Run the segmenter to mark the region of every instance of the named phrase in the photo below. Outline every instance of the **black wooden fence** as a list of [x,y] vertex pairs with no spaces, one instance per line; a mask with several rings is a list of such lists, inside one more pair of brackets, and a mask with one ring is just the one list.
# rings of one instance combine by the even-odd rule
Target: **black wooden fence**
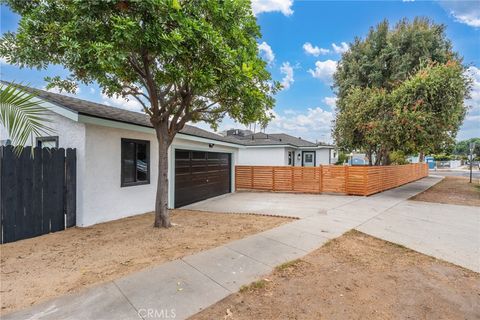
[[1,243],[7,243],[62,230],[76,225],[76,149],[64,149],[34,148],[33,153],[30,147],[24,148],[20,154],[15,153],[13,146],[0,146],[0,207],[1,229]]

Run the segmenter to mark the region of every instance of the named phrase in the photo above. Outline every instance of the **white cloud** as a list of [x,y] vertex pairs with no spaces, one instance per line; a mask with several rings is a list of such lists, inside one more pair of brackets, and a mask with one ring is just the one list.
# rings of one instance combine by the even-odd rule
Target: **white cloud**
[[465,104],[471,107],[471,112],[478,112],[480,115],[480,69],[474,66],[470,66],[467,70],[467,73],[473,80],[471,93],[470,91],[470,99],[465,100]]
[[348,51],[349,47],[349,45],[345,42],[341,42],[340,45],[336,45],[335,43],[332,43],[332,47],[335,52],[340,54],[345,52]]
[[459,140],[463,140],[471,138],[480,136],[480,69],[475,66],[470,66],[467,70],[467,74],[471,77],[473,81],[469,99],[465,100],[465,104],[470,107],[464,121],[462,126],[459,131],[457,138]]
[[305,53],[310,55],[317,56],[325,54],[327,54],[331,51],[328,49],[320,48],[317,46],[313,46],[310,42],[306,42],[303,46]]
[[291,84],[293,84],[294,80],[294,72],[293,68],[290,64],[289,62],[284,62],[280,68],[280,72],[285,75],[284,76],[281,82],[281,84],[285,90],[290,88]]
[[293,0],[252,0],[252,4],[253,14],[257,15],[263,12],[275,12],[279,11],[286,16],[293,14],[293,10],[291,8],[293,4]]
[[304,139],[314,142],[317,140],[326,142],[331,141],[331,132],[332,120],[334,119],[334,115],[331,111],[326,111],[319,107],[309,108],[303,112],[298,111],[294,113],[290,112],[287,110],[281,114],[276,113],[274,118],[266,128],[266,133],[286,133],[296,137],[301,137]]
[[258,49],[263,59],[269,64],[270,64],[274,61],[275,57],[275,56],[271,47],[265,41],[260,44],[258,44]]
[[328,84],[332,84],[332,77],[335,72],[337,66],[337,62],[332,60],[328,60],[324,61],[317,61],[315,64],[315,70],[309,69],[308,72],[315,78],[321,79],[324,83]]
[[90,87],[89,89],[90,93],[94,94],[96,92],[95,89],[96,88]]
[[476,28],[480,27],[480,6],[478,1],[441,1],[440,3],[444,9],[448,12],[454,17],[456,21]]
[[331,96],[333,97],[325,97],[322,101],[332,109],[334,109],[336,106],[337,97],[335,96]]
[[141,104],[134,98],[128,98],[128,100],[120,96],[116,96],[108,97],[105,93],[101,93],[102,103],[111,106],[131,111],[142,112],[143,108]]
[[[314,142],[318,140],[324,142],[331,142],[331,129],[334,116],[333,112],[326,111],[319,107],[305,109],[301,110],[288,109],[278,113],[274,112],[275,117],[268,125],[266,129],[266,133],[284,133],[307,140]],[[245,126],[236,122],[227,115],[219,124],[217,132],[221,132],[233,128],[245,128]],[[196,123],[188,123],[205,130],[212,131],[209,124],[202,122]],[[256,132],[261,131],[257,125]]]

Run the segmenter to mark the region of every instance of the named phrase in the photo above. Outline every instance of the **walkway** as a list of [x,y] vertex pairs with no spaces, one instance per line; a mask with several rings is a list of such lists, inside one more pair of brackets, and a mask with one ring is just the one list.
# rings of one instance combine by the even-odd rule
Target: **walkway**
[[205,201],[189,208],[224,212],[226,207],[232,212],[253,212],[283,215],[294,215],[301,218],[290,223],[213,249],[154,267],[84,291],[78,294],[62,297],[4,317],[4,319],[134,319],[169,318],[183,319],[218,301],[271,271],[276,265],[298,258],[319,247],[330,239],[334,238],[355,227],[368,233],[387,238],[396,231],[387,227],[390,233],[380,234],[381,226],[390,225],[390,220],[376,217],[385,214],[392,217],[408,198],[438,182],[439,178],[426,178],[419,181],[370,197],[355,197],[258,193],[240,193]]

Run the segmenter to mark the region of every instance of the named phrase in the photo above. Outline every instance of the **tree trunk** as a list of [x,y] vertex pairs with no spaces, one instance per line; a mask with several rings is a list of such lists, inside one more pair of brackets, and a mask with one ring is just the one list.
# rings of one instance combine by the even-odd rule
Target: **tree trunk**
[[419,162],[422,163],[425,161],[425,156],[423,152],[420,152],[419,155]]
[[372,156],[372,151],[370,148],[367,153],[368,163],[369,166],[372,166],[373,165]]
[[155,127],[158,144],[158,172],[157,189],[155,207],[155,218],[154,227],[158,228],[161,227],[167,228],[171,227],[170,217],[168,210],[168,149],[170,144],[168,134],[168,121],[157,123]]
[[383,153],[383,164],[381,164],[385,166],[390,165],[389,151],[388,150],[384,150]]

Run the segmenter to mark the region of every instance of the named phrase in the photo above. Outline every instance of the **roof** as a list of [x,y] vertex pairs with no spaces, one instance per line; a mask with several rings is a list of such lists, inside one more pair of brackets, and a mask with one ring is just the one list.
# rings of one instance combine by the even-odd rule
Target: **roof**
[[[146,114],[109,106],[81,99],[73,97],[34,88],[23,86],[18,86],[27,92],[34,93],[37,97],[56,105],[80,114],[115,121],[153,128]],[[190,125],[186,125],[179,133],[219,141],[242,145],[237,139],[230,137],[225,137]],[[3,84],[8,84],[8,82],[0,80]]]
[[277,133],[269,134],[261,132],[258,133],[242,136],[237,135],[229,136],[240,141],[245,145],[250,146],[261,146],[266,145],[270,146],[279,145],[290,145],[296,147],[317,147],[321,146],[328,147],[332,147],[334,146],[323,144],[319,144],[308,141],[301,138],[282,133]]

